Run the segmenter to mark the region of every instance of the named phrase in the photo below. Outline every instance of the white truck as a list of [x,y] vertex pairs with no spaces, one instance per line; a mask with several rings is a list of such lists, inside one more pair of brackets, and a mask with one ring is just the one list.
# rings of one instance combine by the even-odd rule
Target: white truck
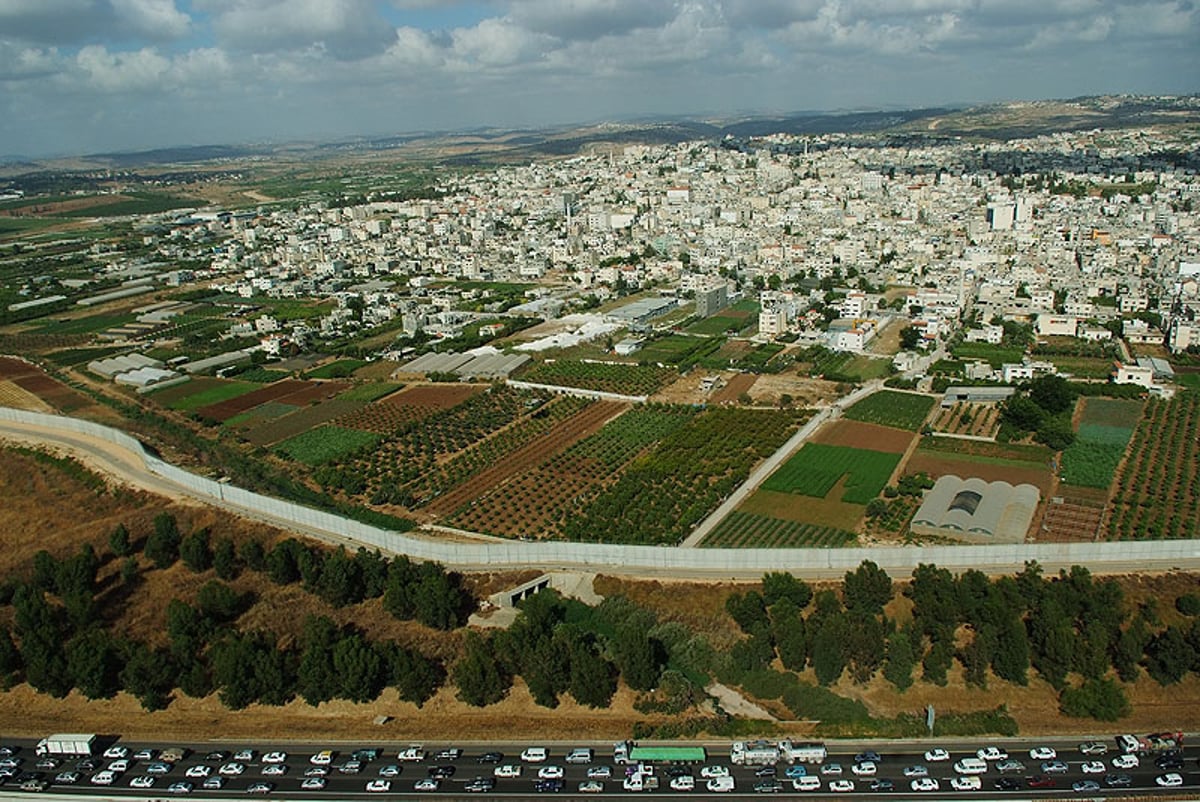
[[38,757],[51,756],[91,756],[97,739],[96,734],[54,734],[40,740],[35,747],[35,752]]
[[773,742],[762,740],[754,741],[739,741],[732,744],[730,754],[730,762],[736,765],[756,766],[773,765],[779,762],[781,756],[779,745]]
[[654,767],[642,763],[635,766],[629,766],[626,771],[626,776],[623,783],[623,789],[628,792],[637,792],[658,790],[659,780],[655,773]]
[[817,764],[825,762],[828,754],[825,744],[820,742],[795,742],[788,740],[781,740],[778,745],[781,759],[791,764],[796,763],[808,763]]

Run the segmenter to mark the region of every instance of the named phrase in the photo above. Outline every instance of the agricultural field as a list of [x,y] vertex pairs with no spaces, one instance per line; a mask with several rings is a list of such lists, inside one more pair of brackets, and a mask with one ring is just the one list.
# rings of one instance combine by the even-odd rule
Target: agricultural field
[[834,421],[823,426],[812,436],[811,442],[899,454],[903,454],[912,443],[915,435],[911,432],[884,426],[843,419]]
[[521,381],[599,391],[632,396],[649,396],[669,382],[677,375],[674,370],[652,366],[558,360],[535,365],[520,376]]
[[855,542],[856,536],[851,532],[833,528],[734,511],[721,522],[702,542],[702,547],[726,548],[807,548],[818,547],[835,548],[848,546]]
[[709,338],[676,334],[671,334],[666,337],[649,342],[635,354],[638,360],[654,364],[678,365],[685,362],[692,361],[708,356],[718,350],[724,341],[720,338]]
[[276,451],[298,462],[315,467],[366,448],[374,444],[378,439],[378,435],[329,425],[305,431],[276,445]]
[[833,351],[820,346],[815,346],[806,350],[802,357],[809,365],[809,375],[815,377],[823,377],[833,381],[844,381],[861,382],[884,377],[891,373],[891,360],[886,358],[875,358],[865,355],[857,355],[849,352]]
[[487,389],[486,385],[456,383],[451,384],[418,385],[388,395],[337,421],[339,426],[382,434],[389,434],[444,410],[450,409]]
[[1189,391],[1177,395],[1169,401],[1151,399],[1147,403],[1142,421],[1138,425],[1129,448],[1129,453],[1119,473],[1111,500],[1107,532],[1110,539],[1200,538],[1200,393]]
[[21,387],[11,380],[0,379],[0,406],[46,413],[50,413],[54,410],[50,405],[33,393]]
[[252,367],[235,375],[238,381],[247,381],[262,384],[270,384],[290,378],[290,374],[283,371],[272,370],[260,367]]
[[275,420],[298,410],[297,406],[274,401],[270,401],[259,405],[247,411],[226,420],[223,425],[228,428],[247,427],[259,425],[265,422]]
[[953,347],[952,354],[956,360],[971,360],[986,361],[994,368],[999,368],[1006,363],[1020,363],[1025,354],[1024,349],[979,342],[963,342]]
[[1113,372],[1113,360],[1105,358],[1080,356],[1050,356],[1045,358],[1054,365],[1059,371],[1080,379],[1107,379]]
[[934,397],[890,390],[883,390],[860,400],[844,412],[844,417],[854,420],[902,429],[915,432],[919,429],[936,401]]
[[825,498],[819,498],[798,494],[768,490],[761,487],[753,493],[737,508],[737,512],[848,531],[857,531],[866,509],[862,504],[847,503],[841,499],[847,477],[842,477]]
[[404,384],[385,382],[370,382],[351,387],[337,396],[337,400],[352,401],[372,402],[383,398],[403,388]]
[[840,500],[847,503],[864,505],[881,493],[900,459],[900,455],[890,453],[808,442],[763,483],[762,489],[784,493],[796,493],[817,498],[825,498],[844,475],[846,479]]
[[962,478],[977,477],[987,481],[1004,481],[1014,484],[1028,483],[1037,487],[1044,497],[1054,485],[1050,465],[1055,453],[1042,445],[1006,444],[929,436],[922,438],[918,448],[906,463],[906,473],[925,473],[935,479],[945,475],[954,475]]
[[959,402],[950,407],[941,408],[930,422],[931,429],[935,432],[994,438],[999,429],[1000,417],[1000,409],[997,404],[988,403]]
[[333,382],[325,383],[307,382],[302,380],[286,379],[225,400],[196,408],[195,412],[204,418],[222,422],[264,403],[276,401],[297,406],[301,406],[333,396],[345,389],[349,385]]
[[292,438],[325,423],[338,424],[339,419],[360,409],[364,403],[334,399],[315,405],[297,407],[285,402],[268,402],[242,414],[256,416],[261,409],[264,414],[270,414],[274,411],[283,412],[282,407],[291,407],[293,409],[270,419],[252,417],[238,424],[241,435],[254,445],[267,446]]
[[1066,484],[1100,489],[1106,489],[1111,485],[1141,412],[1142,402],[1096,398],[1081,399],[1082,409],[1075,442],[1062,452],[1061,480]]
[[365,360],[349,359],[340,359],[309,371],[305,374],[308,378],[321,379],[334,379],[345,378],[353,375],[354,371],[368,364]]
[[231,380],[211,379],[206,381],[201,379],[193,379],[189,382],[149,393],[148,397],[176,411],[187,412],[224,403],[260,389],[256,384]]

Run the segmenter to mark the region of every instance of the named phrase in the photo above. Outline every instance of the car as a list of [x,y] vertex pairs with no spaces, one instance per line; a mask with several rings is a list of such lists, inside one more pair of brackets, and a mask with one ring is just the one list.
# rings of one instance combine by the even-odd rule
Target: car
[[561,792],[565,786],[564,780],[560,779],[548,779],[546,780],[539,780],[535,782],[535,791],[542,793],[550,792],[553,793]]
[[788,767],[785,772],[785,776],[789,779],[795,779],[795,778],[807,776],[807,768],[801,764],[795,764]]
[[668,777],[692,776],[692,771],[691,767],[683,765],[672,765],[665,770]]
[[123,746],[114,745],[106,749],[102,755],[105,759],[124,759],[129,756],[130,750]]
[[18,770],[13,767],[0,767],[0,782],[11,778],[16,775]]
[[1079,793],[1089,793],[1098,792],[1101,788],[1100,784],[1093,780],[1080,780],[1072,783],[1072,791]]
[[1171,772],[1157,776],[1155,780],[1156,784],[1161,787],[1179,787],[1183,785],[1183,777],[1178,773]]
[[821,781],[819,777],[811,775],[799,777],[792,780],[792,786],[793,790],[805,792],[818,791],[821,787]]
[[908,766],[903,769],[903,773],[905,777],[913,778],[918,777],[924,777],[928,776],[928,769],[924,765],[918,764]]
[[223,776],[239,776],[245,772],[245,765],[238,762],[230,762],[222,765],[217,772]]
[[1175,771],[1183,768],[1184,762],[1181,757],[1167,756],[1161,756],[1155,760],[1155,764],[1158,769],[1162,771]]
[[172,764],[181,761],[190,754],[190,750],[180,747],[173,747],[163,750],[159,756],[159,760]]
[[262,762],[266,764],[281,764],[286,763],[288,756],[287,752],[279,751],[273,751],[265,754],[262,759]]
[[332,764],[334,753],[332,750],[323,750],[318,752],[311,757],[309,762],[313,765],[320,766],[328,766]]
[[598,780],[586,780],[578,784],[578,791],[582,793],[603,793],[604,789],[604,783]]
[[372,793],[386,793],[391,791],[391,784],[390,780],[384,779],[373,779],[366,783],[365,790]]
[[669,786],[674,791],[686,792],[694,790],[696,784],[694,778],[690,775],[683,775],[671,778]]
[[219,776],[213,776],[206,779],[202,784],[202,788],[208,790],[219,790],[224,787],[225,779]]
[[0,768],[8,768],[17,769],[23,762],[23,758],[18,758],[10,756],[0,759]]
[[1112,768],[1122,769],[1126,770],[1131,769],[1138,768],[1140,764],[1139,756],[1132,754],[1124,754],[1114,757],[1111,761]]
[[327,777],[330,773],[329,767],[325,766],[311,766],[304,771],[304,776],[310,777],[314,776],[323,777]]
[[930,792],[937,791],[941,788],[938,780],[928,777],[920,777],[910,781],[910,788],[915,792]]
[[853,792],[855,788],[855,784],[852,780],[846,779],[838,779],[830,782],[829,787],[829,791],[837,793],[848,793]]
[[1121,774],[1109,774],[1104,777],[1104,785],[1111,787],[1129,787],[1132,783],[1132,777],[1127,774],[1119,773]]
[[88,772],[96,770],[98,768],[99,764],[98,760],[94,758],[86,758],[79,761],[76,765],[76,770],[83,772]]
[[1054,779],[1043,774],[1038,774],[1030,777],[1026,780],[1028,788],[1050,788],[1055,787],[1056,783]]
[[61,765],[62,762],[59,758],[47,757],[39,760],[36,764],[36,768],[40,770],[51,771],[57,770]]
[[464,784],[464,790],[471,793],[484,793],[491,792],[495,787],[495,779],[488,777],[476,777]]
[[364,765],[362,761],[352,759],[344,762],[337,767],[338,773],[349,774],[357,774],[361,772]]
[[735,779],[727,774],[720,776],[716,776],[708,779],[705,786],[707,791],[711,793],[729,793],[735,790],[736,786]]
[[264,766],[261,772],[264,776],[283,776],[288,772],[289,766],[285,764],[273,764]]
[[246,789],[246,793],[251,794],[270,794],[274,789],[274,785],[269,782],[257,782],[252,784]]
[[456,772],[456,767],[452,765],[433,765],[426,770],[429,777],[437,779],[446,779],[452,777]]
[[730,776],[730,772],[727,767],[719,765],[706,765],[700,771],[700,777],[704,779],[713,779]]
[[586,775],[588,779],[608,779],[612,776],[612,771],[610,767],[606,765],[599,766],[593,766],[588,768]]
[[761,780],[755,783],[753,787],[754,792],[762,794],[771,793],[778,793],[783,791],[783,784],[774,778]]
[[924,759],[928,762],[942,762],[949,761],[951,757],[950,754],[947,750],[940,748],[935,748],[924,752]]
[[129,760],[125,759],[120,759],[110,762],[106,769],[119,774],[128,771],[130,764]]
[[192,783],[184,781],[179,781],[168,786],[167,791],[172,794],[179,795],[190,794],[194,787]]
[[402,772],[402,767],[396,764],[385,764],[378,769],[378,776],[386,778],[393,778],[399,776]]
[[214,762],[219,763],[228,761],[230,757],[230,752],[223,750],[214,750],[206,754],[203,759],[208,762]]
[[777,772],[775,765],[764,765],[755,769],[754,773],[755,777],[762,778],[772,778],[776,776]]
[[73,785],[78,783],[81,776],[78,772],[72,771],[64,771],[55,776],[54,781],[55,784],[68,785]]
[[158,750],[151,748],[144,748],[135,752],[132,756],[134,760],[143,761],[150,761],[155,760],[158,756]]
[[1010,777],[1000,777],[992,784],[997,790],[1006,791],[1017,791],[1023,788],[1022,783],[1017,779]]
[[996,769],[1002,773],[1025,772],[1025,765],[1019,760],[1009,758],[996,762]]
[[871,777],[876,775],[877,771],[877,766],[875,762],[871,761],[855,762],[851,767],[852,772],[857,776],[862,777]]
[[1004,750],[995,746],[988,746],[978,750],[976,754],[978,758],[989,761],[997,761],[1005,759],[1010,755]]
[[111,785],[116,781],[117,777],[116,773],[106,770],[95,774],[90,778],[90,782],[95,785]]
[[148,764],[145,768],[146,773],[153,775],[164,775],[169,773],[173,767],[171,764],[159,761],[155,761]]
[[141,775],[139,776],[135,776],[130,782],[130,787],[142,789],[153,787],[156,781],[155,777],[148,775]]
[[1035,747],[1029,751],[1029,757],[1033,760],[1043,761],[1054,760],[1057,756],[1056,750],[1049,747]]
[[21,747],[16,745],[7,744],[5,745],[0,745],[0,758],[6,758],[12,756],[20,751]]
[[820,766],[820,774],[828,776],[839,776],[843,773],[842,766],[838,763],[828,763]]
[[562,767],[554,765],[549,765],[540,767],[537,774],[538,779],[559,779],[564,777],[565,773]]
[[496,767],[493,771],[493,775],[498,778],[513,778],[520,777],[522,773],[522,768],[520,765],[508,764],[504,764]]
[[377,759],[382,755],[382,750],[377,748],[361,748],[353,751],[350,756],[351,760],[355,760],[364,763]]
[[463,751],[461,748],[447,748],[439,751],[434,755],[434,760],[443,760],[452,761],[457,760],[462,757]]
[[440,780],[433,778],[427,778],[416,781],[414,784],[414,791],[437,791],[440,786]]
[[892,780],[885,778],[879,778],[872,781],[869,786],[871,791],[881,792],[888,792],[893,791],[895,787]]
[[1080,753],[1086,755],[1105,755],[1108,751],[1108,745],[1100,741],[1088,741],[1080,744],[1078,748]]
[[1041,763],[1041,772],[1048,774],[1059,774],[1066,773],[1069,767],[1065,762],[1058,760],[1052,760]]
[[411,746],[398,752],[397,759],[403,762],[421,762],[425,760],[427,753],[424,749],[419,746]]
[[853,761],[857,763],[867,762],[878,763],[882,762],[882,757],[878,752],[871,750],[866,750],[856,754]]
[[300,785],[301,789],[306,790],[322,790],[326,787],[327,781],[325,778],[319,777],[310,777],[304,779]]
[[575,748],[568,753],[565,759],[568,764],[586,764],[592,762],[594,753],[592,749],[588,748]]
[[1106,767],[1102,761],[1085,761],[1080,765],[1081,771],[1085,774],[1102,774],[1106,772]]
[[233,760],[239,762],[246,763],[253,762],[257,756],[256,750],[252,749],[241,749],[233,755]]
[[46,790],[51,784],[43,779],[28,779],[19,784],[18,789],[22,792],[30,793],[28,792],[40,793]]
[[969,776],[957,776],[951,779],[951,787],[957,791],[971,791],[980,790],[982,786],[982,782],[979,776],[975,775]]
[[476,762],[480,764],[499,764],[504,758],[504,754],[500,752],[493,751],[482,754],[476,758]]
[[548,750],[544,747],[528,747],[522,751],[520,758],[522,762],[531,763],[538,763],[545,762],[548,758]]
[[197,764],[188,768],[185,773],[185,777],[195,779],[200,779],[207,778],[211,773],[212,769],[209,765]]

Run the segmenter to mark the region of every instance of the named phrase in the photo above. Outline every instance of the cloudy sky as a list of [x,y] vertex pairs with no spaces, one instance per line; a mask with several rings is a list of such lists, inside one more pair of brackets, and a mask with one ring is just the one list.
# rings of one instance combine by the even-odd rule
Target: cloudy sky
[[181,145],[281,141],[486,126],[527,126],[620,119],[630,116],[903,107],[1123,92],[1184,93],[1200,91],[1200,0],[463,0],[0,0],[0,157],[61,155]]

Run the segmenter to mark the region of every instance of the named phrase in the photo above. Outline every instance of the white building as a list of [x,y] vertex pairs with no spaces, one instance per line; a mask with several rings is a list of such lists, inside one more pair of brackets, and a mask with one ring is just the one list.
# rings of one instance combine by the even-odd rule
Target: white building
[[1037,318],[1037,333],[1041,336],[1075,336],[1077,332],[1078,321],[1074,316],[1060,315],[1039,314]]

